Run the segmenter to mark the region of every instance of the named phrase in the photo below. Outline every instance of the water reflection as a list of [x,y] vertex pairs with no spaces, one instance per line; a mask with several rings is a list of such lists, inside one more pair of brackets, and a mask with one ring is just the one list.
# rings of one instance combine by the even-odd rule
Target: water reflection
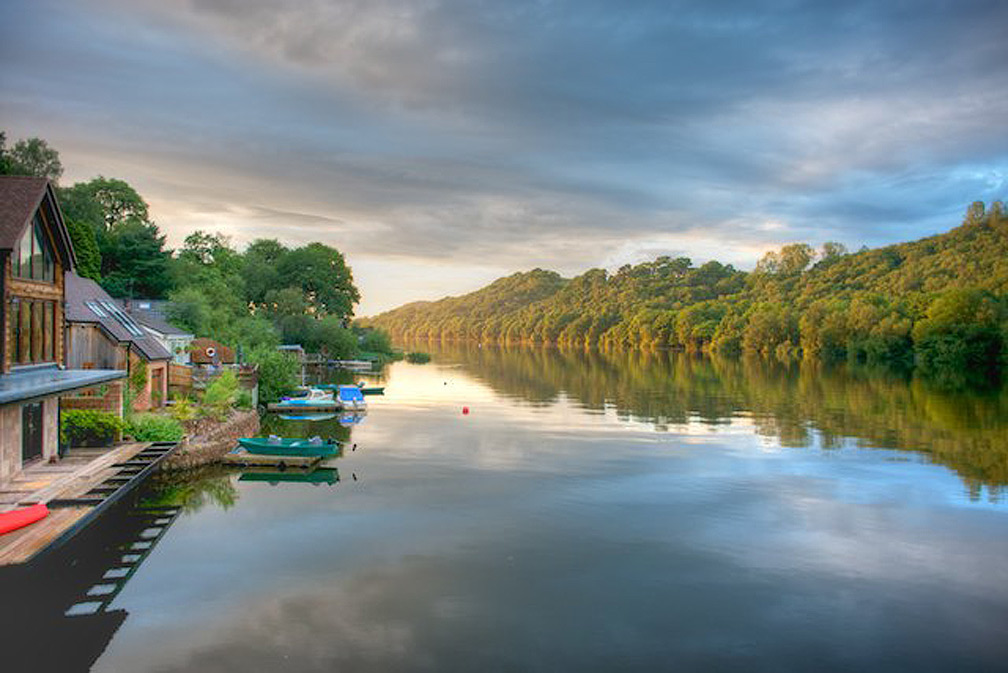
[[274,486],[284,483],[306,483],[317,486],[324,484],[331,486],[339,482],[340,478],[338,468],[332,467],[320,467],[313,470],[287,470],[281,471],[273,469],[250,468],[243,471],[239,479],[242,482],[265,482]]
[[4,641],[3,671],[88,671],[129,616],[128,610],[113,607],[113,602],[151,554],[183,511],[180,507],[143,502],[143,495],[114,505],[93,524],[70,542],[46,553],[27,564],[0,568],[0,595],[4,598],[0,614],[0,630]]
[[471,344],[423,345],[433,351],[439,364],[456,365],[501,395],[536,406],[556,404],[563,399],[574,399],[584,410],[600,412],[613,408],[621,419],[647,422],[659,430],[698,424],[716,429],[742,417],[752,421],[757,432],[787,447],[820,446],[829,450],[853,439],[859,446],[926,452],[934,461],[954,469],[963,479],[973,497],[980,497],[985,487],[995,499],[1008,482],[1008,389],[951,391],[919,379],[900,377],[866,369],[806,364],[787,366],[758,359],[715,359],[664,352],[606,352],[574,350],[481,347]]

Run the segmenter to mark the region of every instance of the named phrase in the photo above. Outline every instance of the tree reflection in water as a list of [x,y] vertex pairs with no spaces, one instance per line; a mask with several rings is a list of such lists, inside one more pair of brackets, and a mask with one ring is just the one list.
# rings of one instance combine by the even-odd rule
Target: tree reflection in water
[[458,364],[500,394],[534,404],[550,405],[564,396],[591,410],[614,409],[620,418],[648,422],[660,430],[692,423],[721,426],[739,417],[749,418],[759,434],[776,439],[784,446],[837,448],[849,440],[863,447],[919,451],[960,474],[973,498],[980,498],[985,488],[992,499],[998,499],[1008,480],[1008,388],[954,389],[931,380],[853,366],[815,363],[780,364],[757,358],[726,359],[667,352],[608,352],[546,348],[481,347],[475,344],[424,344],[440,364]]

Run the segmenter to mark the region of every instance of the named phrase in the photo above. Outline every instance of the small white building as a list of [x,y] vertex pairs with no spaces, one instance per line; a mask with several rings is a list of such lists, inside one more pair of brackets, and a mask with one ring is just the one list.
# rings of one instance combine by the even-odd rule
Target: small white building
[[166,302],[154,300],[134,299],[124,301],[123,305],[127,312],[135,321],[167,350],[172,354],[173,362],[177,364],[187,365],[191,363],[190,356],[190,345],[196,336],[172,325],[164,318],[163,309]]

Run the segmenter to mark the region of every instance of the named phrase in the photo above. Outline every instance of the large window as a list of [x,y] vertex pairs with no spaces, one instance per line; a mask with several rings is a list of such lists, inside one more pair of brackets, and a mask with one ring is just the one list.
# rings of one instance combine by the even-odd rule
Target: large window
[[55,346],[57,335],[55,320],[55,301],[32,300],[15,297],[11,301],[9,307],[10,342],[11,363],[17,365],[50,362],[55,361]]
[[28,227],[14,251],[12,262],[12,271],[14,276],[25,279],[47,282],[54,282],[54,266],[53,255],[48,243],[40,214],[36,212],[32,225]]

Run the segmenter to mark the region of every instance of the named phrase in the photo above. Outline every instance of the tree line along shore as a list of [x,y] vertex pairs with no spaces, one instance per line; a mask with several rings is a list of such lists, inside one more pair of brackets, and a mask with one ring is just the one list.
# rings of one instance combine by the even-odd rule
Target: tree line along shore
[[819,251],[806,244],[791,244],[764,256],[750,273],[712,260],[697,267],[690,259],[665,257],[612,272],[595,268],[569,280],[542,268],[510,275],[474,292],[437,301],[411,303],[361,322],[403,339],[463,340],[508,344],[551,344],[574,347],[674,349],[725,354],[752,353],[779,360],[857,361],[940,374],[965,371],[982,378],[994,376],[1008,364],[1008,216],[1001,202],[970,204],[961,225],[939,235],[880,248],[849,252],[838,243],[826,243]]
[[340,360],[370,354],[390,358],[394,355],[387,335],[350,324],[360,295],[342,252],[318,241],[291,248],[275,239],[256,239],[240,252],[225,235],[196,231],[186,237],[182,246],[172,251],[141,195],[125,180],[100,176],[65,187],[58,184],[64,170],[58,151],[41,138],[23,139],[9,145],[5,134],[0,131],[0,175],[28,175],[48,178],[55,186],[59,204],[74,247],[78,274],[96,281],[113,297],[165,300],[164,312],[171,323],[197,336],[207,336],[241,350],[245,360],[259,365],[264,397],[268,401],[296,383],[297,366],[275,349],[282,343],[300,344],[308,352],[323,352]]

